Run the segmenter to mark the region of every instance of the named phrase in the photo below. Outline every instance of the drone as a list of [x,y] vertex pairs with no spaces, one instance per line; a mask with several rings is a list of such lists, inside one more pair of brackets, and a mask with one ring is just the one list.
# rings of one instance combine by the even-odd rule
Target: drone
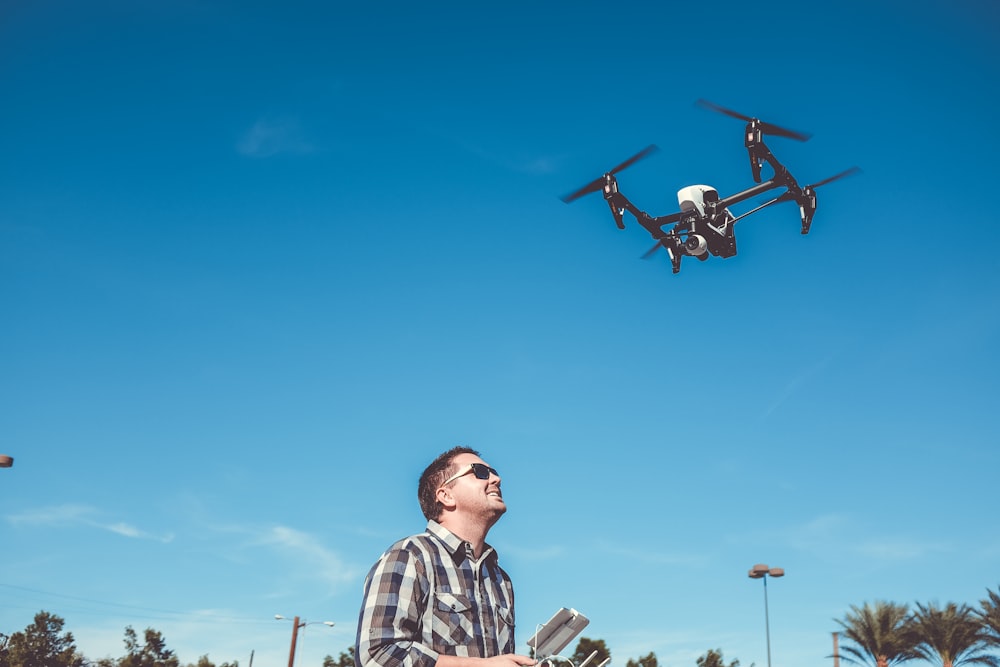
[[[674,274],[679,273],[682,258],[689,255],[705,262],[710,255],[725,259],[736,255],[735,223],[771,205],[792,201],[799,206],[802,235],[808,234],[817,208],[816,188],[858,172],[856,166],[810,185],[800,186],[786,167],[780,163],[763,141],[763,135],[783,137],[806,142],[811,135],[774,125],[701,99],[696,102],[698,106],[745,121],[744,144],[748,152],[752,178],[757,185],[722,199],[716,189],[706,185],[694,185],[682,188],[677,194],[680,212],[654,217],[636,207],[619,189],[616,174],[659,150],[657,146],[651,145],[584,186],[561,198],[566,204],[593,192],[602,192],[618,228],[625,229],[624,214],[628,211],[657,242],[642,258],[648,258],[662,247],[668,253]],[[785,188],[781,194],[740,215],[733,215],[729,207],[779,188]],[[766,162],[773,172],[768,180],[762,180],[762,168]]]

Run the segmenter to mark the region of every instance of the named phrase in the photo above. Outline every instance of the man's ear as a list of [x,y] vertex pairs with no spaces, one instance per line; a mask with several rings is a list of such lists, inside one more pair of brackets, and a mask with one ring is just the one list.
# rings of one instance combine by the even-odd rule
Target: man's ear
[[446,487],[441,487],[436,492],[436,500],[447,510],[454,509],[456,502],[454,497],[450,489]]

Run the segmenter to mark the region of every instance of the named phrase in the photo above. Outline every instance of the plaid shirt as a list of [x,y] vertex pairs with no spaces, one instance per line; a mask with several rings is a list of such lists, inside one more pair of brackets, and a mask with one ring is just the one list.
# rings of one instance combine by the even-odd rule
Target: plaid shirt
[[440,654],[467,657],[490,657],[514,652],[514,602],[512,585],[508,576],[499,566],[496,552],[488,544],[478,560],[474,559],[472,546],[434,521],[429,521],[426,532],[397,542],[375,563],[365,582],[364,601],[360,614],[355,656],[357,667],[433,667]]

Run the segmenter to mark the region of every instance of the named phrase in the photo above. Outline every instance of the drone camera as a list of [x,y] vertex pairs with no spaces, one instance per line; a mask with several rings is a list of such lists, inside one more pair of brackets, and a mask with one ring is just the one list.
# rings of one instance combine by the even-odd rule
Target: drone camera
[[687,238],[684,242],[684,247],[688,254],[700,257],[705,255],[708,249],[707,241],[701,234],[689,234]]

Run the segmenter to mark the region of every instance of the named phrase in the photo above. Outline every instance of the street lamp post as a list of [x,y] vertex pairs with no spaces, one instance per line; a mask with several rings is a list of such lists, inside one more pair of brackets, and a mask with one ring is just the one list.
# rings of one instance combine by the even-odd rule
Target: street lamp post
[[763,579],[765,610],[765,623],[767,650],[768,667],[771,667],[771,654],[769,634],[768,602],[767,595],[767,576],[778,578],[784,576],[785,572],[782,568],[770,568],[765,564],[756,564],[748,571],[748,576],[753,579]]
[[[288,665],[288,667],[294,667],[294,662],[296,650],[298,630],[306,625],[311,624],[304,621],[300,621],[300,616],[294,616],[293,625]],[[324,621],[323,624],[332,627],[336,624],[331,621]],[[275,620],[286,620],[286,617],[279,615],[275,615]]]

